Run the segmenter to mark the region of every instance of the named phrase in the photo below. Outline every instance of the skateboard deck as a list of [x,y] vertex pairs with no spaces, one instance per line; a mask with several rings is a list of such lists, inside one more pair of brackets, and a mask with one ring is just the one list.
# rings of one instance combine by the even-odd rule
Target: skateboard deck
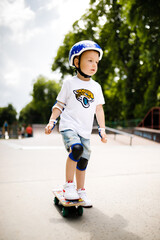
[[55,205],[57,205],[61,204],[63,206],[62,211],[63,216],[66,217],[69,215],[69,208],[77,212],[78,215],[81,216],[83,215],[83,208],[82,206],[84,205],[84,201],[82,199],[76,200],[66,200],[63,195],[63,190],[61,189],[55,189],[54,188],[53,193],[55,197],[54,196],[54,201]]

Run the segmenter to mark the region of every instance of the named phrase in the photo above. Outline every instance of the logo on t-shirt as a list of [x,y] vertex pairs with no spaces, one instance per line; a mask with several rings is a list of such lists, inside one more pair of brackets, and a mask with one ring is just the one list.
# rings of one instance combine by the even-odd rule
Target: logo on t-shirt
[[81,103],[84,108],[88,108],[90,105],[90,103],[94,102],[94,95],[91,91],[84,89],[79,89],[77,90],[73,90],[74,93],[77,100],[81,102]]

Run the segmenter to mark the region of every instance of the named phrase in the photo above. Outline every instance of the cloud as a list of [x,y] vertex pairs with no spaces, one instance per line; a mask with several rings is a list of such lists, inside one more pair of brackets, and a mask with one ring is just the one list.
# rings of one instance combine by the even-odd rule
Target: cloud
[[27,67],[21,68],[13,61],[9,58],[6,58],[5,66],[0,72],[0,79],[2,80],[0,84],[0,101],[1,107],[11,103],[18,108],[17,109],[19,112],[23,106],[28,103],[28,99],[32,100],[30,95],[29,97],[29,93],[30,93],[32,89],[31,82],[29,85],[27,82],[28,77],[30,80],[30,69],[27,69]]
[[19,0],[11,2],[12,1],[3,0],[5,1],[1,1],[0,6],[1,10],[0,21],[0,26],[8,27],[12,32],[14,36],[18,33],[23,31],[24,26],[28,23],[27,22],[32,20],[35,18],[35,14],[29,7],[25,7],[24,1],[23,0]]
[[11,86],[13,88],[17,85],[19,84],[20,71],[19,70],[14,62],[9,59],[8,59],[7,63],[6,68],[10,70],[11,71],[5,71],[3,75],[3,77],[7,87]]
[[0,2],[0,81],[0,107],[5,106],[9,102],[13,104],[18,111],[26,104],[30,101],[31,98],[29,93],[32,91],[33,79],[37,79],[40,74],[52,79],[58,80],[60,78],[60,74],[51,71],[51,66],[59,46],[62,44],[65,35],[71,28],[74,21],[78,20],[84,12],[86,7],[88,6],[89,0],[44,0],[4,0]]
[[23,0],[19,0],[13,1],[5,0],[1,2],[0,3],[0,7],[1,11],[0,18],[0,23],[1,33],[5,34],[4,28],[9,30],[13,33],[7,36],[8,37],[9,37],[11,41],[13,41],[19,44],[22,44],[29,41],[34,37],[44,33],[44,28],[42,27],[48,25],[46,24],[52,22],[56,19],[58,19],[59,15],[57,9],[57,4],[55,4],[55,1],[49,1],[46,5],[46,1],[35,0],[33,1]]

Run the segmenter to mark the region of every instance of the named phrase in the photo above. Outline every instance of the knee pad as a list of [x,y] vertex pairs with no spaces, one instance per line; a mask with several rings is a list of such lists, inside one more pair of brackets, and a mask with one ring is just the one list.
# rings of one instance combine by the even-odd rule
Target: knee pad
[[86,169],[88,164],[88,160],[85,158],[81,157],[77,164],[77,169],[81,171],[87,170]]
[[83,145],[79,143],[75,143],[77,144],[73,144],[71,147],[72,152],[69,154],[70,159],[71,159],[76,162],[78,162],[83,152]]

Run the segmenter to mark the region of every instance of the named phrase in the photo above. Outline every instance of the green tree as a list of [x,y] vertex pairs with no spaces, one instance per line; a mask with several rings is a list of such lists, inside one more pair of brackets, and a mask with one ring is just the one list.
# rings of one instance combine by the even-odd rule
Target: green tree
[[37,111],[33,103],[33,101],[32,101],[26,105],[20,112],[19,118],[19,122],[23,124],[24,123],[28,125],[28,124],[35,123],[41,123],[41,116],[39,112]]
[[42,76],[39,76],[37,80],[35,82],[33,86],[33,90],[32,94],[31,94],[33,98],[31,102],[28,104],[21,110],[19,120],[24,123],[46,123],[48,120],[51,113],[51,109],[54,104],[56,100],[56,97],[60,89],[60,85],[54,81],[53,80],[49,80]]
[[11,125],[17,121],[17,117],[16,119],[17,113],[15,109],[12,104],[8,104],[8,105],[9,106],[0,108],[0,126],[1,128],[6,120],[10,126]]
[[123,119],[142,118],[150,108],[160,103],[159,102],[158,98],[160,83],[159,77],[160,69],[160,54],[159,50],[160,44],[160,3],[158,0],[154,1],[148,0],[133,0],[129,1],[125,0],[98,0],[100,1],[92,0],[90,2],[90,7],[82,17],[73,24],[73,29],[66,35],[62,46],[60,46],[52,66],[52,70],[59,69],[62,74],[62,80],[66,74],[74,74],[74,71],[69,67],[68,60],[68,54],[70,49],[75,42],[86,39],[90,39],[97,42],[104,50],[103,60],[99,62],[99,69],[94,78],[97,81],[101,84],[105,97],[106,103],[104,107],[106,116],[106,119],[112,120]]
[[141,99],[142,113],[145,114],[152,107],[158,105],[158,88],[160,85],[160,81],[159,77],[160,71],[160,55],[159,51],[160,43],[160,1],[156,0],[153,2],[150,0],[142,1],[144,0],[133,0],[129,1],[125,0],[120,1],[123,6],[125,10],[121,15],[126,16],[126,20],[131,29],[134,31],[140,42],[139,49],[139,59],[140,65],[138,69],[138,77],[136,82],[138,86],[138,81],[141,85],[144,89],[143,94],[140,94]]

